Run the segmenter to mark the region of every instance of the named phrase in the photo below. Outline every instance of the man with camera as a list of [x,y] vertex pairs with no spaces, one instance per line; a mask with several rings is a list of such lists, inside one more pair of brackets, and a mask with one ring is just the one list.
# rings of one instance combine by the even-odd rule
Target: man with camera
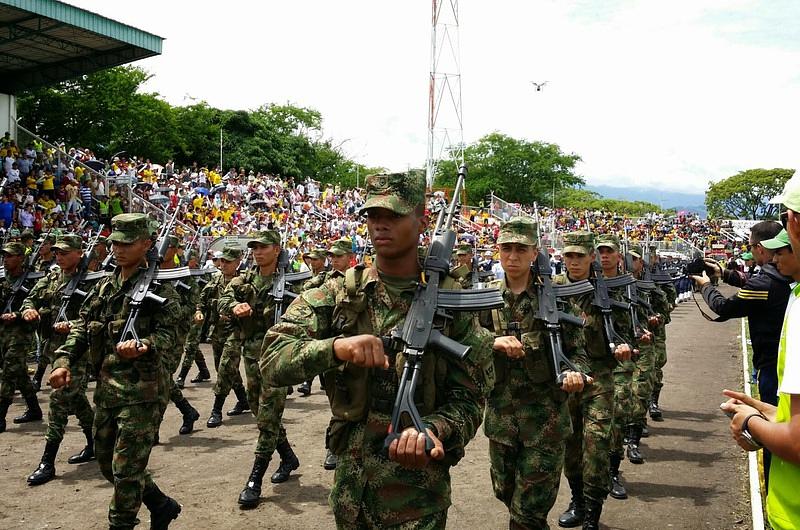
[[[757,371],[759,394],[762,401],[773,405],[777,404],[778,385],[777,368],[778,348],[784,313],[790,293],[789,278],[782,275],[772,262],[774,252],[761,243],[775,238],[783,227],[775,221],[764,221],[752,226],[749,241],[750,251],[760,268],[759,273],[749,278],[738,270],[722,270],[716,262],[706,258],[701,275],[690,276],[701,292],[707,304],[720,317],[715,321],[725,321],[732,318],[748,317],[750,336],[753,352],[753,366]],[[736,294],[726,299],[711,283],[709,276],[720,278],[726,283],[740,288]],[[765,483],[768,487],[769,452],[764,451]]]

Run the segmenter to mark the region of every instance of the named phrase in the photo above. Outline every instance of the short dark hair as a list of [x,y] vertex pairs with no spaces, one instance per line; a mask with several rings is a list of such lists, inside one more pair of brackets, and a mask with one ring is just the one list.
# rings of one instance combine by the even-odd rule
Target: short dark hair
[[776,237],[778,233],[780,233],[782,229],[782,225],[775,221],[763,221],[756,224],[751,227],[751,243],[758,243]]

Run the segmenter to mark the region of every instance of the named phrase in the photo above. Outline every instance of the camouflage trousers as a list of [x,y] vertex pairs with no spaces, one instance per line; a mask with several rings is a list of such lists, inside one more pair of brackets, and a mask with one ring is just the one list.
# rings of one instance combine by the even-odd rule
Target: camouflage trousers
[[[181,350],[178,349],[170,355],[166,356],[165,360],[166,362],[165,366],[168,377],[167,385],[169,389],[168,400],[176,404],[184,399],[181,389],[177,385],[173,377],[180,361]],[[182,344],[181,336],[179,336],[178,344]],[[169,401],[165,401],[163,405],[165,409]]]
[[655,335],[655,355],[653,375],[653,393],[660,393],[663,386],[663,368],[667,362],[666,333],[665,326],[661,326],[657,331]]
[[543,446],[527,447],[519,442],[515,447],[490,440],[489,454],[491,467],[490,473],[495,496],[509,508],[510,518],[517,524],[529,529],[548,529],[547,516],[556,501],[564,458],[564,453],[561,445],[549,447]]
[[2,362],[2,371],[0,375],[0,400],[12,400],[15,390],[19,390],[23,397],[35,396],[35,392],[28,374],[26,359],[27,354],[31,349],[33,334],[24,334],[22,330],[9,326],[1,326],[0,331],[0,358]]
[[217,370],[217,377],[213,389],[213,393],[217,396],[226,396],[230,393],[232,388],[243,385],[239,367],[241,356],[241,340],[234,335],[230,335],[225,342],[221,355]]
[[590,372],[595,381],[581,392],[570,394],[568,404],[574,432],[566,440],[564,472],[568,480],[583,483],[583,494],[585,498],[603,502],[611,486],[609,471],[609,455],[611,447],[611,439],[614,405],[614,380],[611,368],[594,363]]
[[202,325],[192,325],[189,330],[183,348],[183,360],[181,364],[181,370],[185,370],[187,372],[191,369],[192,363],[196,361],[198,358],[202,358],[202,354],[200,350],[200,333],[202,330]]
[[349,522],[344,520],[336,519],[337,530],[371,530],[375,529],[398,530],[437,530],[446,529],[447,511],[432,513],[415,520],[406,521],[400,524],[387,526],[374,517],[372,513],[366,511],[362,508],[358,513],[358,518],[355,523]]
[[633,375],[633,403],[632,412],[630,420],[630,424],[644,424],[649,402],[651,398],[653,387],[653,375],[655,359],[655,349],[653,344],[641,345],[640,350],[640,354],[636,362],[636,368]]
[[636,364],[632,360],[621,363],[613,370],[614,384],[614,406],[611,441],[611,453],[623,454],[623,441],[626,425],[630,424],[634,405],[633,386],[633,375],[636,369]]
[[286,432],[282,424],[282,416],[284,411],[287,391],[286,387],[271,388],[264,385],[260,371],[258,359],[250,357],[243,357],[247,382],[246,390],[251,411],[255,415],[259,433],[255,454],[270,459],[278,444],[287,441]]
[[49,398],[48,426],[45,436],[47,441],[61,443],[70,414],[74,414],[78,419],[79,424],[82,430],[91,429],[93,424],[94,413],[86,395],[88,383],[87,364],[78,362],[77,365],[71,368],[71,382],[68,386],[52,391]]
[[112,527],[132,527],[138,523],[137,515],[142,502],[142,495],[145,488],[154,486],[150,473],[146,469],[160,420],[161,408],[159,402],[151,402],[112,408],[97,407],[94,425],[94,447],[96,458],[103,476],[115,487],[109,507],[108,519]]

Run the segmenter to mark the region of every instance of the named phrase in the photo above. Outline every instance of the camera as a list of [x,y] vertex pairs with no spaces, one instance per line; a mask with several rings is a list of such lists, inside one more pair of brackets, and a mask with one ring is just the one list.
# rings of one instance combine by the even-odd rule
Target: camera
[[683,271],[684,275],[701,275],[704,270],[710,277],[715,272],[713,268],[708,265],[702,258],[697,258],[684,266]]

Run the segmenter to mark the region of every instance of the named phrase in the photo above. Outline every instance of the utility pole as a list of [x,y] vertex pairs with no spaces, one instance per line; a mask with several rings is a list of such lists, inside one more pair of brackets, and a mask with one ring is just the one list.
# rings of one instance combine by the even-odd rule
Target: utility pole
[[464,162],[464,152],[459,32],[460,16],[458,0],[432,0],[432,20],[428,112],[428,135],[426,173],[427,186],[432,186],[438,163],[445,155],[460,164]]

